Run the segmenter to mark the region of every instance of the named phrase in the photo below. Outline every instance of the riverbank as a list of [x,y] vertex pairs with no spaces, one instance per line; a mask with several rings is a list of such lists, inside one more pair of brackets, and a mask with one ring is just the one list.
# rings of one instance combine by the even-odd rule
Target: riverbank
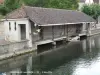
[[25,49],[14,52],[5,54],[4,55],[0,55],[0,61],[3,60],[14,57],[22,55],[33,52],[35,52],[37,51],[33,49],[35,48],[27,48],[29,49]]

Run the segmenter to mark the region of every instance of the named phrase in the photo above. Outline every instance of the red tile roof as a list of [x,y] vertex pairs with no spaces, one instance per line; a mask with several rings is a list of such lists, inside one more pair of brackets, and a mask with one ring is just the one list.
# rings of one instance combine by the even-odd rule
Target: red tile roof
[[0,4],[4,3],[4,0],[0,0]]

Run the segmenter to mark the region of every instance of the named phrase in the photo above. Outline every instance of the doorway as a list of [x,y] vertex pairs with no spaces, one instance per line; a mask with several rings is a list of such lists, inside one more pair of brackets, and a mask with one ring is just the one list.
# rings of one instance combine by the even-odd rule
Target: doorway
[[20,24],[20,31],[21,35],[20,33],[21,37],[21,40],[26,40],[26,25],[24,24]]

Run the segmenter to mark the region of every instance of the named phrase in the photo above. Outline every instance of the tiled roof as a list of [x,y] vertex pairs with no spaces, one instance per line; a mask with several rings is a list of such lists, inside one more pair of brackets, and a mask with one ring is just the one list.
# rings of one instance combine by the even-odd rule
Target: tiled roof
[[[99,3],[99,0],[93,0],[94,3]],[[80,0],[79,2],[85,3],[85,0]]]
[[96,3],[99,3],[99,0],[93,0],[95,4]]
[[18,9],[8,14],[7,14],[6,18],[14,19],[21,18],[25,18],[26,17],[26,13],[24,8],[26,7],[22,7]]
[[0,0],[0,4],[2,4],[4,1],[5,0]]
[[74,10],[70,10],[58,9],[48,8],[34,7],[25,6],[21,8],[16,10],[9,14],[8,14],[6,18],[9,19],[24,18],[28,17],[29,19],[35,23],[40,25],[43,24],[54,24],[65,23],[69,23],[84,22],[94,22],[95,20],[89,16],[79,11]]
[[84,2],[85,4],[85,0],[80,0],[80,2]]

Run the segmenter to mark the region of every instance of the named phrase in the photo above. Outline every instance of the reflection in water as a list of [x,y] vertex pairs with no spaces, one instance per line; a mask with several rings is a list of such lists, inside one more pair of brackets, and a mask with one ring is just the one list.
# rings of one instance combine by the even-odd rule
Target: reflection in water
[[[40,53],[36,55],[32,54],[25,55],[21,57],[18,57],[10,59],[3,61],[0,62],[0,72],[5,73],[7,75],[100,75],[99,68],[100,70],[100,40],[100,36],[93,36],[79,42],[71,42],[66,45],[66,44],[62,46],[55,48],[57,49],[52,49],[49,51]],[[40,48],[41,51],[44,51],[43,45],[41,50]],[[48,48],[50,47],[45,46]]]

